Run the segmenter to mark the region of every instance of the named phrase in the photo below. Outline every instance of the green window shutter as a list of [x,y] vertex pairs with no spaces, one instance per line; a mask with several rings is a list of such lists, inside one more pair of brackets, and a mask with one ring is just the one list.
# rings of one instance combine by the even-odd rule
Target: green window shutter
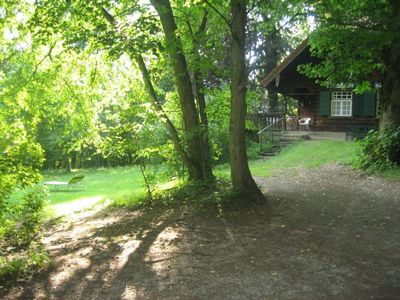
[[353,94],[352,113],[353,117],[360,117],[364,116],[363,105],[364,99],[364,95],[362,94],[357,94],[353,93]]
[[366,93],[362,96],[364,96],[363,115],[366,117],[375,117],[376,115],[376,94],[374,93]]
[[328,91],[322,91],[321,93],[320,91],[320,95],[319,112],[320,116],[330,116],[331,108],[331,93]]

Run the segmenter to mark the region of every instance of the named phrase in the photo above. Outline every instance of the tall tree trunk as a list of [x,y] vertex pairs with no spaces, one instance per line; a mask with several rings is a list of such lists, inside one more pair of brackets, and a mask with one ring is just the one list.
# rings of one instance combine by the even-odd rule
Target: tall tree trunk
[[177,28],[169,0],[150,0],[155,8],[160,18],[167,44],[167,49],[171,58],[174,71],[176,84],[180,100],[180,104],[184,121],[184,125],[186,137],[188,144],[187,153],[192,165],[188,168],[189,174],[189,179],[194,180],[199,180],[207,178],[210,174],[206,174],[204,158],[202,152],[204,148],[198,114],[196,108],[194,95],[185,57],[183,51],[181,42],[176,33]]
[[[381,114],[379,124],[379,129],[381,130],[388,126],[392,125],[396,126],[400,129],[400,50],[396,61],[392,61],[394,63],[386,68],[387,72],[386,79],[383,87],[384,89],[384,93],[381,105]],[[388,159],[395,163],[400,164],[400,148],[392,148],[388,155]]]
[[[400,22],[398,21],[400,18],[400,2],[397,0],[392,0],[388,2],[391,4],[393,22],[391,22],[391,31],[395,33],[393,41],[390,48],[385,51],[383,59],[385,66],[385,72],[386,70],[383,86],[383,98],[381,102],[381,115],[379,124],[380,130],[385,128],[387,126],[392,125],[400,127]],[[388,158],[392,161],[400,164],[400,149],[392,149]]]
[[379,126],[381,128],[391,124],[400,126],[400,21],[399,23],[400,15],[400,2],[397,0],[391,0],[389,1],[392,13],[391,17],[393,20],[390,25],[390,31],[394,33],[395,35],[389,49],[384,52],[383,59],[385,66],[385,72],[386,70],[383,86],[383,96],[381,116]]
[[381,112],[380,125],[379,123],[381,129],[389,125],[395,125],[400,126],[400,64],[398,59],[398,63],[387,67],[387,74],[386,79],[384,85],[384,98],[381,104]]
[[392,14],[393,21],[391,24],[391,31],[395,33],[393,41],[389,49],[385,50],[383,59],[385,66],[385,72],[386,70],[383,86],[383,96],[381,107],[380,129],[391,124],[400,126],[400,22],[397,21],[400,19],[400,2],[397,0],[391,0]]
[[232,38],[231,61],[231,102],[230,125],[230,146],[229,144],[230,152],[231,178],[234,191],[245,194],[252,198],[258,198],[262,195],[250,173],[246,151],[245,130],[246,99],[247,85],[247,71],[245,57],[245,43],[246,9],[246,0],[231,0],[231,28]]

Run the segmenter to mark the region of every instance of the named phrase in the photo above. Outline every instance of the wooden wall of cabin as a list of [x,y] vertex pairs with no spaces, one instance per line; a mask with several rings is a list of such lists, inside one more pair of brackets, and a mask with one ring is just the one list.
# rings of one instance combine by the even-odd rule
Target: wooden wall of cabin
[[[312,118],[312,125],[309,130],[319,131],[346,132],[349,126],[356,125],[372,125],[377,127],[379,122],[375,115],[371,116],[370,112],[364,117],[362,110],[364,104],[360,104],[361,102],[362,95],[355,95],[353,100],[356,106],[353,106],[353,112],[359,111],[351,117],[338,117],[327,115],[321,115],[320,88],[311,81],[300,78],[292,78],[292,80],[287,80],[281,81],[278,91],[280,93],[296,99],[299,101],[299,109],[298,114],[299,118]],[[321,91],[323,93],[329,91]],[[330,103],[329,105],[329,112],[330,110]]]
[[341,117],[343,118],[335,117],[317,117],[315,126],[314,130],[321,131],[343,132],[347,132],[346,131],[349,125],[378,125],[378,120],[374,118],[349,118]]
[[298,112],[298,114],[300,119],[303,118],[311,118],[312,120],[310,129],[313,130],[316,128],[318,116],[318,104],[317,97],[314,95],[310,95],[302,97],[299,101]]
[[323,116],[320,115],[320,105],[319,96],[313,95],[307,95],[309,96],[304,96],[299,99],[299,118],[312,118],[312,125],[309,130],[318,131],[345,132],[348,130],[348,126],[355,125],[373,125],[378,126],[379,120],[375,117],[345,117]]
[[[367,127],[377,127],[379,122],[378,118],[375,116],[376,110],[376,98],[374,95],[374,99],[371,103],[371,94],[357,95],[353,94],[353,100],[352,117],[339,117],[327,115],[322,115],[322,111],[330,111],[330,102],[323,104],[320,96],[324,93],[328,94],[333,91],[322,91],[319,96],[316,100],[316,113],[317,113],[314,130],[320,131],[345,132],[348,130],[349,126],[358,125],[362,128],[364,124]],[[322,109],[321,110],[321,105],[328,106]]]

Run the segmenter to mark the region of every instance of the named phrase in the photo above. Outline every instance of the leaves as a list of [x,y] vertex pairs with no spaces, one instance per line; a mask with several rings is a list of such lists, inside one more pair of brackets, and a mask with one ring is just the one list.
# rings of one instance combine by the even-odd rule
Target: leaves
[[386,127],[379,132],[375,131],[369,132],[366,137],[358,142],[360,147],[358,153],[357,158],[354,163],[354,165],[361,169],[373,171],[382,171],[391,169],[395,163],[400,163],[400,127],[393,125]]
[[398,36],[398,25],[393,14],[394,7],[387,1],[326,1],[315,5],[316,20],[318,27],[310,36],[311,51],[312,55],[317,56],[321,61],[318,65],[312,64],[304,66],[300,70],[309,76],[317,79],[320,84],[329,87],[335,87],[341,84],[353,84],[357,86],[357,90],[361,92],[373,89],[367,82],[382,81],[381,75],[385,68],[385,52],[392,47],[392,43]]

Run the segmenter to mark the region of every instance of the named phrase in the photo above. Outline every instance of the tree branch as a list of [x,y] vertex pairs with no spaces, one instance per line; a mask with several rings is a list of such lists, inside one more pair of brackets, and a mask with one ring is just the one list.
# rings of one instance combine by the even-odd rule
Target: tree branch
[[48,52],[35,66],[34,70],[23,86],[27,85],[33,78],[36,74],[40,65],[44,62],[46,58],[50,57],[51,60],[51,55],[53,48],[54,50],[55,44],[52,44]]
[[231,23],[218,9],[207,0],[203,0],[204,2],[205,3],[215,12],[222,18],[227,25],[230,30],[231,30]]
[[117,23],[115,19],[106,9],[102,7],[101,9],[106,20],[113,26],[117,26]]
[[299,13],[295,13],[288,21],[281,25],[275,30],[280,31],[290,23],[296,20],[296,18],[303,15],[304,17],[305,15],[306,14]]
[[206,9],[204,12],[201,23],[196,33],[196,35],[198,35],[205,31],[207,24],[208,19],[208,15],[209,11]]
[[62,78],[62,80],[65,84],[66,86],[70,91],[73,96],[77,99],[79,99],[79,96],[76,94],[74,89],[70,84],[65,78]]

